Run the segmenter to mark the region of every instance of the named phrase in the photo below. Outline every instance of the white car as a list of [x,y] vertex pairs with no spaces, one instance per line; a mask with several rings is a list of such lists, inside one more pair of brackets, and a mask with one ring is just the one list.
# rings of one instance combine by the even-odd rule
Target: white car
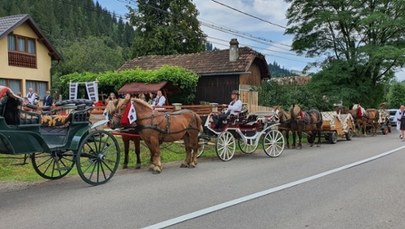
[[395,115],[398,109],[388,109],[387,112],[389,112],[389,116],[390,114],[389,118],[391,126],[396,126],[397,124],[397,120],[395,119]]

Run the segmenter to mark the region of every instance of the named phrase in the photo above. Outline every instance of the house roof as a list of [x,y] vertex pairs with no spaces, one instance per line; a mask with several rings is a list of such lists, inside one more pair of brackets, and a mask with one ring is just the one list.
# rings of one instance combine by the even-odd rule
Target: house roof
[[143,69],[157,69],[165,65],[179,66],[195,72],[201,76],[208,75],[231,74],[236,74],[247,73],[251,65],[255,62],[259,65],[262,74],[261,78],[269,78],[270,75],[265,57],[261,54],[247,47],[239,47],[239,58],[235,61],[229,61],[229,49],[188,54],[168,55],[165,56],[161,55],[153,55],[138,57],[128,61],[118,69],[121,70],[125,70],[139,67]]
[[1,39],[6,36],[10,33],[16,28],[26,22],[37,35],[38,36],[40,41],[47,47],[50,53],[49,53],[53,60],[60,60],[61,56],[57,51],[46,38],[43,33],[39,30],[39,28],[28,14],[22,14],[18,15],[13,15],[4,17],[0,17],[0,39]]
[[147,93],[151,92],[155,93],[156,91],[160,90],[165,86],[167,82],[165,81],[157,83],[139,83],[135,82],[133,83],[129,83],[125,85],[121,88],[118,91],[119,94],[125,94],[129,93],[132,94]]

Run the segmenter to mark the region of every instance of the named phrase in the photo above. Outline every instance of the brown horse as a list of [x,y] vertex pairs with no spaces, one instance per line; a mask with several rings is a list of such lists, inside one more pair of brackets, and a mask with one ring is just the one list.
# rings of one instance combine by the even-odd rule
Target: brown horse
[[289,133],[291,129],[291,117],[289,113],[284,110],[281,106],[278,106],[274,107],[274,110],[278,116],[280,125],[279,124],[278,128],[282,133],[283,131],[285,132],[285,136],[287,148],[290,148],[289,139]]
[[124,99],[120,100],[114,109],[108,109],[110,120],[110,127],[114,129],[119,127],[123,127],[122,123],[122,119],[125,118],[124,113],[132,104],[135,109],[137,118],[135,122],[129,126],[134,127],[150,150],[151,156],[152,168],[154,172],[159,173],[161,172],[162,168],[160,157],[160,144],[163,142],[171,142],[183,139],[186,150],[186,158],[181,167],[195,167],[197,163],[198,141],[199,136],[202,131],[202,122],[200,117],[194,112],[190,110],[182,110],[174,112],[160,112],[156,110],[144,101],[137,99],[130,99],[128,96]]
[[363,108],[357,104],[354,104],[352,110],[349,111],[353,117],[356,125],[365,136],[367,135],[367,129],[370,128],[373,136],[376,135],[377,131],[379,127],[379,121],[378,123],[379,118],[379,114],[378,110],[374,109],[367,109],[367,110]]
[[318,136],[317,146],[320,146],[321,140],[321,129],[323,120],[320,112],[316,109],[312,109],[306,112],[302,110],[300,106],[294,104],[290,110],[291,122],[291,130],[293,134],[293,148],[295,148],[296,142],[296,136],[298,133],[298,148],[302,148],[302,142],[301,144],[302,136],[303,132],[307,133],[310,137],[308,138],[311,148],[315,140],[316,136]]

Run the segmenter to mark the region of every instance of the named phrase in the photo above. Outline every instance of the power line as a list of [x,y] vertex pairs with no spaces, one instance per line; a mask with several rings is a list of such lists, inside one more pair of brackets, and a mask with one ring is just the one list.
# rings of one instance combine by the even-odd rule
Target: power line
[[292,47],[289,45],[278,42],[268,39],[260,37],[254,36],[250,34],[239,31],[224,27],[225,26],[218,26],[213,24],[207,23],[201,20],[200,21],[201,25],[217,30],[222,32],[229,33],[235,35],[239,35],[250,40],[252,40],[261,43],[265,42],[265,44],[272,43],[277,44],[281,46],[284,46],[290,48]]
[[261,18],[248,13],[244,12],[240,10],[225,4],[215,0],[210,0],[212,1],[213,1],[213,2],[228,8],[240,13],[251,17],[257,19],[261,21],[272,25],[275,26],[285,29],[287,28],[287,27],[271,22]]
[[[287,60],[295,62],[306,63],[306,65],[309,61],[296,60],[294,59],[288,58],[281,56],[275,55],[271,53],[260,53],[266,56],[272,57],[276,57],[278,58]],[[227,42],[224,43],[212,41],[210,43],[218,45],[226,46],[230,44]],[[248,45],[243,44],[240,44],[248,47],[253,47]],[[264,50],[268,50],[269,49],[265,49],[264,47]],[[263,48],[259,48],[262,49],[263,49]]]

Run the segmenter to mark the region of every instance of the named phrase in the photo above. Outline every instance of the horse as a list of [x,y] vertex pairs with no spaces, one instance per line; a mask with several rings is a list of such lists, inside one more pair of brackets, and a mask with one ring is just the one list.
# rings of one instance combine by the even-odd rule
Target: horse
[[302,110],[300,106],[294,104],[290,110],[291,122],[291,130],[293,134],[293,149],[296,145],[296,136],[298,133],[298,148],[302,148],[302,144],[301,142],[302,136],[302,132],[309,134],[309,141],[311,148],[315,142],[316,134],[318,137],[317,146],[320,146],[321,140],[321,129],[323,120],[320,112],[316,109],[312,109],[306,112]]
[[354,104],[352,108],[353,109],[349,111],[353,117],[356,125],[366,137],[367,133],[367,127],[371,127],[373,136],[376,135],[379,124],[378,121],[379,117],[379,113],[378,110],[374,109],[365,109],[358,104]]
[[[137,134],[133,136],[129,134],[122,134],[121,137],[122,140],[124,145],[124,156],[123,169],[124,169],[128,168],[129,156],[129,151],[130,143],[131,139],[134,142],[136,159],[135,169],[139,169],[141,168],[140,147],[140,136],[135,136],[139,134],[138,133],[134,133]],[[115,111],[116,107],[118,104],[119,100],[115,99],[107,101],[106,109],[107,115]]]
[[287,148],[290,148],[289,139],[289,133],[291,129],[291,117],[289,113],[284,110],[281,106],[277,106],[273,108],[275,112],[279,118],[279,122],[280,124],[278,127],[279,130],[285,132],[286,144]]
[[203,130],[202,123],[200,116],[193,111],[189,110],[183,110],[172,112],[160,112],[156,110],[145,101],[134,98],[132,100],[128,95],[125,98],[120,100],[114,109],[107,110],[109,118],[109,124],[112,129],[123,127],[123,120],[128,119],[125,115],[126,111],[133,109],[137,118],[135,122],[129,125],[130,127],[134,127],[149,149],[151,154],[151,169],[156,173],[160,173],[162,170],[162,166],[160,156],[160,144],[163,142],[172,142],[183,139],[184,141],[186,152],[186,160],[180,165],[183,167],[194,168],[197,164],[198,145],[199,137]]

